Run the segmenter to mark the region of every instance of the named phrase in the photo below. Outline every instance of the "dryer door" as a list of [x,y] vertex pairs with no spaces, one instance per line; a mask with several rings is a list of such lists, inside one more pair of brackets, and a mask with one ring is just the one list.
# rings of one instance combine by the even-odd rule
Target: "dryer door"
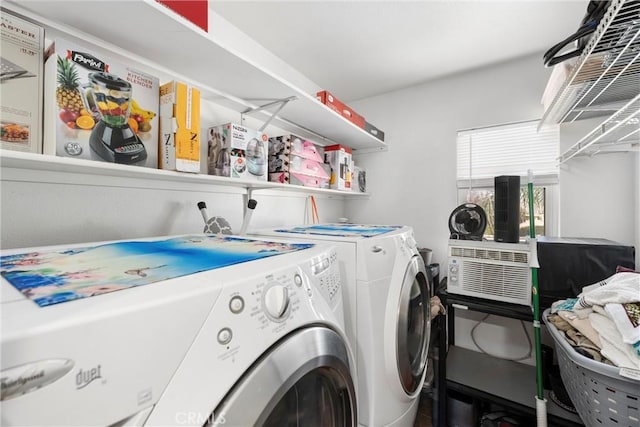
[[208,425],[255,426],[357,426],[355,389],[352,377],[350,373],[348,351],[341,337],[332,330],[322,327],[311,327],[293,333],[284,338],[259,360],[232,389],[211,416]]
[[430,291],[423,260],[416,254],[411,259],[406,270],[400,295],[397,332],[397,359],[400,381],[404,390],[408,395],[413,396],[420,392],[427,365],[428,347],[430,336]]

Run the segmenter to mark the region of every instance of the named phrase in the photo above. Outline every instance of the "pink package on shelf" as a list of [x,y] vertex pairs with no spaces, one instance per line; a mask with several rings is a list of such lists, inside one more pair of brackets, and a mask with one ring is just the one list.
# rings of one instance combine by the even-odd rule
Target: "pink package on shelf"
[[330,176],[320,164],[320,163],[312,160],[306,159],[302,159],[298,160],[291,161],[290,171],[291,173],[307,175],[310,176],[329,180]]
[[314,143],[310,141],[305,141],[300,144],[299,139],[297,139],[292,143],[291,150],[291,154],[307,159],[322,163],[323,160],[318,151]]
[[291,172],[291,184],[296,185],[301,185],[307,187],[311,187],[318,188],[326,186],[328,182],[328,178],[323,178],[311,176],[299,173]]

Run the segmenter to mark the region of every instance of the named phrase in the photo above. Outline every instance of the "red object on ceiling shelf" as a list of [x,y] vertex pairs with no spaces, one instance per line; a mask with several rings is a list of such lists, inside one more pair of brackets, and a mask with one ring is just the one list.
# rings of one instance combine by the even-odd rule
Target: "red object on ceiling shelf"
[[158,2],[173,10],[175,12],[187,19],[205,31],[208,31],[208,0],[155,0]]

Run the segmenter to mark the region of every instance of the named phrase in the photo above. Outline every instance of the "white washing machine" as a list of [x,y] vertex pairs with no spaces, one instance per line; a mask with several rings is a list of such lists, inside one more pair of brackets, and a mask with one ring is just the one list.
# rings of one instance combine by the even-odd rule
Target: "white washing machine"
[[212,425],[239,426],[257,425],[272,426],[294,425],[355,426],[357,414],[353,363],[343,326],[343,304],[336,250],[328,245],[303,245],[228,236],[194,235],[156,239],[44,248],[1,252],[1,374],[2,380],[1,413],[3,426],[195,426]]
[[430,288],[423,261],[418,251],[411,227],[346,224],[322,224],[316,225],[252,231],[253,235],[274,236],[300,242],[329,243],[336,247],[344,284],[343,289],[345,299],[347,336],[356,353],[356,368],[359,424],[366,426],[413,426],[427,366],[427,353],[430,334]]

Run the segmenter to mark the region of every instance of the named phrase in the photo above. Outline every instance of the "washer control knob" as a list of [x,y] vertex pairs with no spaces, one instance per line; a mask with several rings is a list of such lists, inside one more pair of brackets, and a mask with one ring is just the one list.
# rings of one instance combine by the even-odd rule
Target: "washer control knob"
[[269,316],[276,320],[282,318],[286,313],[289,303],[289,297],[287,288],[282,285],[278,284],[268,288],[265,292],[263,302],[265,310]]
[[219,331],[217,335],[217,339],[220,344],[225,345],[229,343],[231,341],[232,337],[232,331],[228,328],[224,328]]
[[230,310],[235,314],[241,313],[244,308],[244,301],[242,297],[240,296],[234,296],[230,301],[229,306]]

